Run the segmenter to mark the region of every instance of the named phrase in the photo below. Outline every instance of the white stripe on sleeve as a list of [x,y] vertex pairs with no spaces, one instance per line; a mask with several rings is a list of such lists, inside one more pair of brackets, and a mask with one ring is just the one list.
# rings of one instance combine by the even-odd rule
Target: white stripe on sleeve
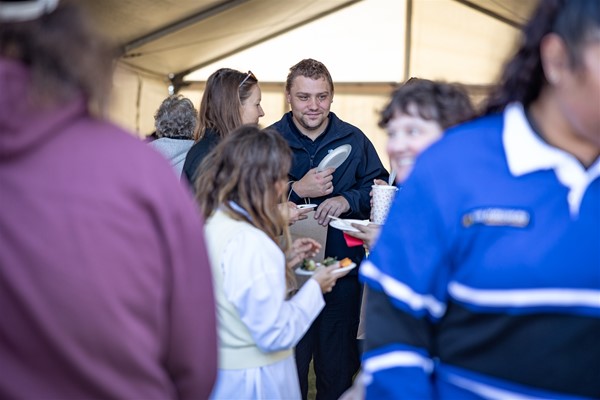
[[406,304],[412,309],[416,311],[420,311],[424,309],[434,317],[439,318],[443,316],[446,310],[446,305],[430,295],[424,295],[416,293],[407,285],[383,273],[369,261],[365,261],[361,266],[361,274],[366,277],[374,280],[380,283],[387,294]]

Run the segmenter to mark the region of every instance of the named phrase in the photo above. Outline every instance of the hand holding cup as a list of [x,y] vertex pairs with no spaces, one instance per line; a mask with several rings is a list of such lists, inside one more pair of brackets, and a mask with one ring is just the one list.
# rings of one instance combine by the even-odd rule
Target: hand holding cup
[[396,186],[374,184],[376,185],[372,185],[372,191],[373,195],[372,200],[372,222],[376,224],[382,225],[386,219],[398,189]]

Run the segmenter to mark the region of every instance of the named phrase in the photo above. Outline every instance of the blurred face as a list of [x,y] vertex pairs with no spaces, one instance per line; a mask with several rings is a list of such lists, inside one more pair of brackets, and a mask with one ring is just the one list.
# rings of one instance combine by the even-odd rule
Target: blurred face
[[291,107],[294,122],[300,131],[307,136],[314,137],[322,133],[326,128],[328,121],[328,116],[333,98],[332,89],[325,78],[313,79],[302,76],[298,76],[293,81],[290,90],[287,94],[287,100]]
[[436,121],[430,120],[425,120],[419,116],[415,105],[408,106],[409,114],[407,114],[397,111],[387,124],[386,129],[388,135],[387,152],[391,162],[391,166],[397,173],[396,182],[401,183],[407,178],[411,171],[416,158],[418,155],[441,137],[443,132],[442,128]]
[[585,141],[595,148],[596,152],[600,151],[600,39],[585,45],[582,55],[582,65],[575,69],[565,68],[562,72],[557,88],[557,97],[561,111],[573,129],[573,133],[577,140]]
[[265,115],[263,110],[260,104],[261,102],[261,91],[258,85],[254,85],[251,91],[251,95],[242,104],[240,108],[241,118],[243,124],[258,124],[259,119]]

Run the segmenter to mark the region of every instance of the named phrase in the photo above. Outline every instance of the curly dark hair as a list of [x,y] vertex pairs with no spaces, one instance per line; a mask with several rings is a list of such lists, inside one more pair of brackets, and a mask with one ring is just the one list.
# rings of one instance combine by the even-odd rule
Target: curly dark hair
[[500,112],[511,102],[521,102],[526,109],[538,97],[543,86],[547,84],[542,65],[540,53],[540,45],[545,35],[555,33],[563,39],[570,53],[571,66],[575,68],[581,65],[582,46],[600,27],[600,0],[540,0],[538,7],[523,30],[522,42],[513,58],[506,64],[499,84],[492,92],[486,102],[484,114]]
[[394,90],[390,101],[381,113],[379,123],[380,128],[384,128],[398,111],[410,115],[409,106],[415,105],[420,118],[436,121],[444,130],[474,117],[475,111],[468,94],[461,85],[416,78],[412,78]]
[[173,95],[164,100],[155,114],[155,122],[156,134],[158,138],[164,137],[168,138],[179,137],[177,138],[193,139],[196,130],[198,117],[197,112],[191,100],[181,95]]

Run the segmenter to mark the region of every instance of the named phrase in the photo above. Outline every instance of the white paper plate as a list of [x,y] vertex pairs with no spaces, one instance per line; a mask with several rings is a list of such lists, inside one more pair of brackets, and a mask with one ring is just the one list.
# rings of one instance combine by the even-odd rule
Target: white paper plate
[[333,271],[332,274],[340,274],[351,270],[356,267],[356,263],[351,263],[351,264],[345,267],[341,268],[339,268]]
[[326,156],[322,160],[317,167],[317,172],[320,172],[328,168],[337,168],[347,159],[350,154],[352,149],[351,145],[347,144],[346,145],[342,145],[333,150]]
[[317,204],[301,204],[296,206],[298,207],[296,208],[301,209],[305,209],[316,208],[317,206]]
[[[351,264],[345,267],[336,269],[331,273],[333,274],[340,274],[351,270],[356,267],[356,263],[351,263]],[[305,270],[300,267],[298,267],[294,272],[298,275],[307,276],[311,276],[313,275],[315,271],[309,271]]]
[[329,225],[337,229],[348,232],[360,232],[359,230],[351,226],[352,222],[353,223],[364,225],[367,225],[371,222],[368,220],[346,219],[336,219],[330,221]]
[[310,276],[314,274],[314,271],[311,271],[305,270],[300,267],[298,267],[295,271],[296,274],[299,275],[306,276]]

